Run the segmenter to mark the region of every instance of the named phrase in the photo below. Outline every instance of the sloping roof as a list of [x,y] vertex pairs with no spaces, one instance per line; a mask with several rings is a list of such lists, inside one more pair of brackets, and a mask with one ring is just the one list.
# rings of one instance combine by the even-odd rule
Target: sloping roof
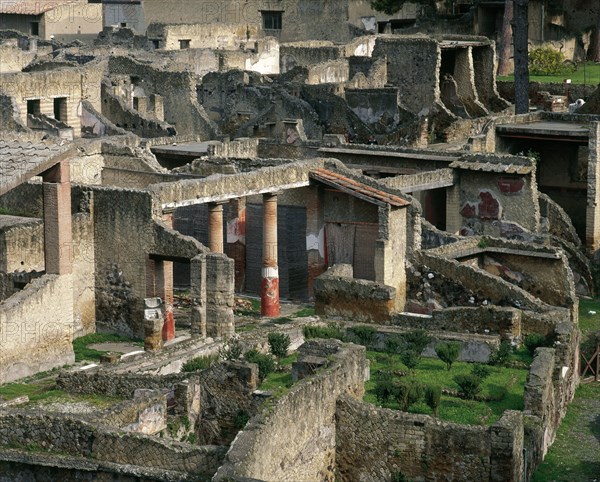
[[310,176],[314,179],[342,191],[371,203],[382,205],[389,204],[395,206],[406,206],[411,203],[400,197],[375,188],[338,173],[320,168],[310,172]]
[[0,14],[38,15],[54,9],[60,6],[72,3],[81,3],[77,0],[0,0]]
[[71,154],[72,147],[68,144],[63,146],[57,144],[41,142],[34,143],[30,142],[8,141],[0,140],[0,196],[23,183],[32,177],[40,174],[64,159]]

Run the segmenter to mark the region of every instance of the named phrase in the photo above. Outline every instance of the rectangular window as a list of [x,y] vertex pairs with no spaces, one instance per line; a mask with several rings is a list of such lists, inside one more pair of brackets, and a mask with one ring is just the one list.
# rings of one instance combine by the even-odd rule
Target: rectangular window
[[30,35],[35,36],[39,36],[39,22],[31,22],[30,25]]
[[37,116],[41,114],[41,106],[40,99],[29,99],[31,100],[27,100],[27,114],[29,114]]
[[67,121],[67,98],[54,98],[54,119],[65,122]]
[[262,11],[261,14],[262,14],[263,28],[265,30],[282,30],[282,11]]
[[180,49],[188,49],[190,48],[191,40],[189,39],[180,39],[179,41],[179,45]]

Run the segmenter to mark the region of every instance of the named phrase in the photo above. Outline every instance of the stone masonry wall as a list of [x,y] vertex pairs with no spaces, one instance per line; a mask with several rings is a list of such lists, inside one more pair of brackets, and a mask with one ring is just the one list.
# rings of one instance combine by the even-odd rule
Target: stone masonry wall
[[315,310],[317,314],[328,316],[340,316],[358,321],[388,323],[392,313],[396,307],[396,288],[371,281],[352,278],[352,265],[336,265],[316,278],[314,283],[315,305]]
[[200,475],[209,476],[213,474],[222,461],[226,448],[214,446],[198,446],[170,441],[141,434],[129,434],[94,425],[68,416],[22,411],[11,411],[0,415],[0,444],[23,448],[33,446],[40,447],[51,452],[59,452],[124,465],[137,465],[170,470],[177,472],[192,472]]
[[520,481],[521,454],[523,429],[520,412],[506,412],[500,421],[490,427],[470,426],[438,421],[430,416],[411,414],[405,412],[375,407],[343,395],[338,401],[336,413],[336,464],[341,481],[357,480],[368,481],[389,480],[400,473],[411,480],[447,480],[464,481],[485,480]]
[[344,392],[359,397],[363,395],[365,374],[368,367],[363,346],[345,345],[336,340],[312,340],[303,345],[306,351],[330,360],[328,368],[300,381],[293,386],[288,394],[277,400],[252,419],[238,435],[231,446],[224,463],[215,476],[215,480],[226,480],[230,477],[243,477],[264,480],[290,481],[309,480],[324,480],[333,481],[336,444],[335,422],[336,400]]
[[373,51],[373,57],[387,57],[388,65],[388,83],[399,88],[399,100],[402,106],[416,115],[424,108],[431,109],[439,97],[439,66],[441,61],[437,41],[429,38],[405,38],[388,35],[382,35],[377,38],[375,47]]
[[34,280],[22,290],[0,303],[0,384],[67,364],[73,363],[74,357],[72,345],[73,333],[73,279],[71,275],[46,275]]

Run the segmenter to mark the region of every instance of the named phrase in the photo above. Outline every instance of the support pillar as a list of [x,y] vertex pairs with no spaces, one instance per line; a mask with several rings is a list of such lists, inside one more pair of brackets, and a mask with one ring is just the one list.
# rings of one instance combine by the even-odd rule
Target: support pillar
[[279,299],[279,288],[278,259],[277,252],[278,248],[277,239],[277,195],[268,193],[263,195],[263,258],[261,292],[261,316],[274,317],[278,317],[280,312]]
[[224,253],[223,238],[223,203],[208,203],[209,217],[209,231],[208,235],[209,239],[209,249],[214,253]]
[[72,241],[71,198],[70,171],[69,162],[65,160],[57,164],[42,174],[43,180],[43,203],[44,225],[45,270],[47,274],[72,274]]
[[[156,268],[155,270],[157,295],[162,298],[164,307],[164,323],[162,333],[162,337],[164,341],[172,340],[175,336],[175,323],[173,309],[174,298],[173,293],[173,261],[157,260],[155,264]],[[173,228],[173,213],[163,213],[162,220],[169,228]]]
[[459,234],[462,227],[462,217],[460,213],[460,188],[457,184],[446,188],[446,231],[455,235]]
[[192,307],[191,308],[191,335],[198,336],[205,338],[207,334],[207,320],[206,303],[207,299],[206,286],[206,255],[200,254],[190,260],[190,291]]

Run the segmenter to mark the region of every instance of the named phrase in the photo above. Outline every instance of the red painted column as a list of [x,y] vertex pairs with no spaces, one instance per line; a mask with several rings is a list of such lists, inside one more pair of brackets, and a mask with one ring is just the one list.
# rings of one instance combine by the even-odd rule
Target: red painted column
[[262,273],[261,296],[261,312],[262,316],[273,317],[279,316],[280,309],[279,304],[279,285],[277,247],[277,195],[273,194],[263,194],[263,260]]
[[215,253],[224,253],[223,232],[223,203],[208,203],[209,215],[209,249]]

